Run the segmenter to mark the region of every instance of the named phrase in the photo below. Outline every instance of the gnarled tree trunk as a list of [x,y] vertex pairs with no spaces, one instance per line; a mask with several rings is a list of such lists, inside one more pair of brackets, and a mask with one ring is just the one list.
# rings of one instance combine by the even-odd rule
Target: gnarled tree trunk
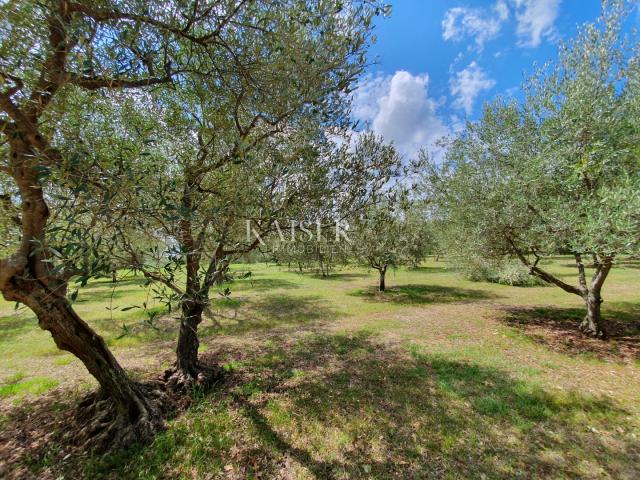
[[183,300],[182,305],[182,314],[176,352],[176,362],[174,366],[165,372],[165,379],[172,390],[180,392],[187,391],[195,387],[207,388],[222,376],[222,369],[216,365],[206,365],[199,361],[198,351],[199,347],[198,328],[202,320],[202,314],[208,303],[207,301]]
[[58,348],[70,352],[80,359],[87,369],[100,384],[100,392],[90,395],[81,403],[78,418],[82,430],[80,438],[87,446],[101,451],[111,448],[123,448],[131,444],[149,441],[155,433],[165,427],[164,414],[168,404],[161,385],[140,385],[130,379],[107,347],[103,339],[85,322],[76,313],[66,299],[44,288],[31,289],[27,297],[18,295],[23,303],[30,307],[37,315],[40,327],[50,332]]
[[578,286],[567,284],[559,278],[537,266],[540,256],[536,256],[535,264],[530,263],[523,253],[515,247],[515,243],[511,241],[514,251],[524,265],[528,267],[531,274],[548,283],[556,285],[565,291],[580,296],[585,301],[587,312],[579,327],[582,332],[588,336],[602,339],[606,339],[606,332],[602,324],[601,313],[601,305],[603,301],[601,294],[602,287],[613,265],[614,254],[606,254],[592,253],[595,271],[589,283],[587,280],[585,267],[580,253],[574,253],[578,274]]
[[597,338],[606,338],[606,332],[601,321],[601,305],[603,301],[601,297],[599,289],[590,289],[588,293],[583,297],[585,301],[587,312],[585,317],[580,325],[580,329],[585,335]]
[[91,327],[78,316],[66,298],[67,283],[64,278],[52,275],[46,249],[38,247],[46,246],[45,233],[49,212],[38,176],[38,154],[17,130],[11,142],[11,157],[12,175],[20,191],[22,237],[19,250],[13,255],[0,261],[0,290],[6,300],[23,303],[35,313],[41,328],[50,332],[58,348],[70,352],[80,359],[102,388],[99,393],[88,398],[83,404],[78,418],[83,427],[80,437],[87,446],[102,450],[112,447],[122,447],[134,442],[149,440],[156,431],[164,426],[162,411],[164,395],[159,389],[143,387],[130,380],[102,339]]
[[202,313],[204,309],[204,305],[189,301],[182,303],[182,315],[176,353],[177,353],[176,368],[189,376],[197,377],[198,373],[198,356],[199,342],[197,329],[202,320]]
[[[194,387],[207,388],[222,375],[222,369],[216,365],[210,366],[202,364],[198,358],[199,341],[198,334],[198,327],[202,320],[203,311],[209,304],[208,294],[209,290],[214,284],[221,283],[224,276],[224,270],[220,262],[221,246],[211,260],[204,279],[200,281],[199,277],[200,263],[206,228],[202,228],[198,236],[194,239],[192,220],[187,217],[180,222],[181,239],[182,245],[186,252],[186,288],[181,301],[182,314],[176,352],[176,362],[174,366],[165,372],[165,379],[169,387],[176,391],[182,392],[189,390]],[[192,193],[195,189],[192,178],[187,174],[182,200],[182,205],[185,211],[191,211],[193,204]]]
[[601,290],[613,264],[613,257],[606,255],[599,255],[595,253],[593,255],[595,271],[589,284],[587,284],[584,265],[579,254],[575,255],[579,273],[579,283],[581,292],[586,305],[587,312],[585,317],[581,323],[579,328],[585,335],[597,338],[606,339],[606,333],[601,320],[601,305],[603,301],[601,294]]

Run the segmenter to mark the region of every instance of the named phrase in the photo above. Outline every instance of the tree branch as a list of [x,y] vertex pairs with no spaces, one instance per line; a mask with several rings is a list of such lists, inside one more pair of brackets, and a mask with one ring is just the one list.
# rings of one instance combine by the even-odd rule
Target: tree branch
[[579,296],[583,296],[583,292],[578,288],[572,285],[566,283],[551,274],[529,262],[525,255],[515,246],[515,244],[511,238],[507,238],[514,252],[520,260],[529,270],[530,274],[536,276],[546,282],[557,286],[569,293],[575,294]]
[[591,289],[594,290],[599,291],[604,283],[613,265],[614,256],[610,255],[601,258],[601,260],[597,265],[596,270],[592,278],[591,285]]
[[579,253],[575,253],[574,255],[579,274],[579,282],[580,286],[583,291],[583,294],[587,292],[587,286],[585,270],[584,264]]
[[173,76],[179,72],[175,71],[163,77],[152,77],[137,79],[123,79],[104,77],[85,77],[72,73],[68,73],[68,82],[72,84],[88,90],[96,90],[102,88],[121,89],[145,87],[154,85],[163,84],[171,82]]
[[239,11],[248,0],[242,0],[229,14],[222,18],[218,26],[214,29],[203,35],[199,36],[189,33],[194,22],[195,14],[191,16],[183,27],[177,26],[148,16],[125,12],[115,9],[92,7],[88,5],[76,2],[67,2],[68,10],[91,18],[97,22],[102,22],[118,20],[128,20],[138,22],[155,27],[159,29],[173,34],[200,45],[207,45],[215,43],[215,39],[221,35],[222,31],[228,23]]
[[162,284],[163,284],[181,296],[185,293],[174,283],[162,275],[156,272],[149,271],[141,264],[136,264],[134,267],[142,272],[145,277],[153,280]]

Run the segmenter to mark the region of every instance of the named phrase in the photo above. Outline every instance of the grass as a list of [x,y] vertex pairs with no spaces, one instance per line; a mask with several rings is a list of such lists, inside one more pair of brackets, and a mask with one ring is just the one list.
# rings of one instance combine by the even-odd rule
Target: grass
[[450,286],[428,285],[416,285],[411,284],[392,287],[385,290],[385,292],[379,292],[376,287],[353,291],[351,295],[360,296],[369,300],[379,302],[391,302],[404,305],[417,304],[444,303],[456,302],[492,298],[496,295],[477,289],[468,289]]
[[[574,332],[582,313],[581,300],[553,287],[517,287],[465,281],[442,262],[430,261],[421,269],[388,273],[388,293],[376,293],[376,273],[360,269],[342,270],[327,279],[293,272],[270,265],[251,265],[252,276],[230,284],[231,298],[216,298],[212,307],[214,318],[205,320],[202,327],[203,358],[224,364],[228,379],[209,393],[198,395],[189,411],[170,422],[170,427],[151,444],[99,458],[66,458],[50,442],[26,453],[14,467],[23,476],[37,476],[45,470],[66,476],[95,478],[636,478],[640,475],[640,381],[637,349],[640,318],[640,280],[637,262],[627,262],[613,271],[605,286],[603,312],[613,328],[614,338],[605,344],[581,339]],[[0,303],[0,428],[9,433],[23,428],[17,422],[20,411],[39,412],[49,407],[30,403],[54,380],[61,384],[56,391],[88,388],[92,382],[76,359],[56,353],[50,338],[27,311],[14,312],[12,305]],[[113,309],[113,315],[104,307],[141,304],[148,296],[135,279],[128,279],[121,287],[96,281],[80,292],[78,310],[108,341],[120,361],[137,375],[156,373],[172,360],[178,322],[165,315],[154,329],[142,327],[142,311]],[[574,273],[567,258],[558,257],[545,265],[569,281]],[[73,408],[68,398],[59,412]],[[122,323],[130,333],[122,338]]]
[[28,394],[37,395],[44,393],[58,385],[58,381],[54,379],[46,377],[32,377],[24,381],[25,376],[21,371],[8,378],[5,383],[0,386],[0,398],[19,396],[23,396]]

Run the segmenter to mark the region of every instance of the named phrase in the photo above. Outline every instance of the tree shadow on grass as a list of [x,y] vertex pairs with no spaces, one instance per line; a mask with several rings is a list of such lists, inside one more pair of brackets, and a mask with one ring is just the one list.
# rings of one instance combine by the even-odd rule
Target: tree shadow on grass
[[353,281],[355,280],[369,277],[368,273],[352,272],[332,272],[325,276],[317,273],[314,273],[308,276],[314,279],[326,281]]
[[506,324],[519,330],[526,336],[555,350],[572,355],[591,355],[601,359],[620,361],[631,361],[640,359],[640,305],[627,302],[613,302],[603,304],[603,325],[609,338],[605,341],[586,337],[578,329],[580,323],[585,315],[585,309],[578,308],[540,307],[511,307],[506,309],[506,314],[502,320]]
[[281,294],[268,294],[256,299],[247,300],[236,308],[222,312],[213,312],[214,325],[205,326],[200,330],[203,336],[222,334],[228,335],[248,333],[254,331],[266,330],[281,326],[288,326],[303,325],[336,317],[336,312],[328,306],[326,300],[321,297],[309,295],[304,296]]
[[361,297],[368,301],[397,303],[405,305],[416,304],[448,303],[497,298],[495,294],[481,290],[467,289],[463,288],[432,285],[409,284],[387,288],[385,292],[380,292],[374,287],[353,291],[350,295]]
[[[141,285],[145,283],[146,279],[141,276],[136,277],[131,277],[119,278],[115,283],[109,278],[103,278],[95,279],[91,280],[85,288],[89,288],[93,286],[98,286],[108,288],[123,286],[136,285]],[[71,285],[74,285],[73,280]]]
[[616,266],[624,268],[635,269],[640,269],[640,259],[618,259],[616,262]]
[[[133,477],[151,473],[182,462],[181,471],[192,475],[231,476],[235,478],[495,478],[582,478],[597,470],[612,478],[636,478],[640,471],[637,456],[640,452],[630,414],[609,398],[584,396],[576,392],[549,390],[516,379],[501,370],[383,345],[366,335],[342,335],[312,334],[300,340],[260,346],[252,351],[228,349],[217,353],[218,357],[239,357],[239,364],[224,386],[202,399],[197,412],[173,429],[170,443],[164,438],[149,446],[101,466],[112,475],[125,469]],[[193,452],[196,462],[185,463],[184,452]],[[217,429],[214,437],[206,435],[216,420]],[[220,410],[227,413],[221,422]]]
[[[553,475],[579,477],[586,473],[579,470],[583,459],[609,472],[612,477],[619,477],[621,465],[638,473],[639,465],[632,462],[640,449],[630,434],[619,435],[619,443],[612,447],[607,439],[588,430],[580,418],[586,414],[593,421],[602,420],[597,428],[614,431],[621,425],[627,433],[627,413],[607,399],[584,397],[576,393],[552,393],[512,378],[503,371],[449,360],[444,357],[416,354],[412,356],[376,343],[366,336],[316,335],[290,347],[278,347],[285,355],[264,354],[270,361],[258,363],[250,388],[240,387],[240,408],[253,427],[263,446],[241,460],[238,465],[247,475],[276,474],[282,458],[292,458],[318,478],[437,478],[448,475],[454,478],[486,477],[491,478],[513,478],[517,473],[529,478]],[[263,462],[259,470],[251,470],[250,461],[258,452],[258,458],[271,458],[271,462]]]
[[[99,301],[108,304],[110,300],[118,300],[124,297],[129,297],[144,290],[143,282],[139,282],[139,283],[126,286],[115,284],[115,287],[107,285],[99,286],[89,286],[80,288],[78,297],[74,303],[80,304],[97,302]],[[70,286],[70,291],[73,291],[73,286]],[[115,303],[114,307],[118,305]]]
[[408,272],[415,272],[434,273],[438,272],[441,273],[450,270],[446,264],[444,264],[440,266],[426,266],[412,267],[407,269]]
[[222,286],[228,286],[233,291],[234,289],[249,290],[258,292],[277,289],[295,289],[300,288],[300,285],[287,280],[270,278],[256,278],[251,277],[244,279],[236,280],[232,282],[226,283]]
[[[617,268],[640,269],[640,260],[636,259],[626,258],[619,258],[615,261],[613,271]],[[567,263],[561,266],[571,268],[576,268],[576,263]],[[589,269],[594,269],[595,267],[592,262],[585,266]]]
[[[30,469],[36,473],[46,467],[53,474],[66,471],[84,472],[91,478],[211,477],[216,478],[492,478],[583,478],[594,471],[611,478],[638,478],[640,467],[637,460],[640,448],[635,438],[631,415],[609,398],[585,396],[576,392],[545,389],[514,378],[502,370],[382,344],[367,334],[339,335],[316,333],[294,341],[284,335],[280,341],[249,348],[228,344],[208,360],[238,359],[225,383],[197,399],[192,409],[149,445],[111,454],[104,458],[72,458],[63,464],[64,443],[49,443],[29,452]],[[5,448],[2,457],[11,455]]]
[[109,279],[104,279],[92,280],[84,287],[72,280],[69,284],[68,292],[72,292],[77,288],[79,292],[76,303],[80,304],[90,302],[100,301],[107,302],[112,299],[114,300],[134,294],[145,289],[146,280],[141,277],[119,279],[115,284]]
[[[57,477],[50,472],[46,471],[52,468],[62,469],[62,458],[73,449],[70,440],[73,434],[65,425],[72,425],[74,405],[70,402],[79,400],[77,396],[61,389],[56,390],[34,400],[23,400],[18,404],[4,404],[0,410],[0,478],[13,479],[47,478],[47,473],[51,479]],[[61,450],[66,453],[60,455]]]
[[15,312],[7,316],[0,317],[0,346],[4,343],[10,342],[17,337],[35,329],[37,329],[37,320],[31,311],[23,308],[19,312]]

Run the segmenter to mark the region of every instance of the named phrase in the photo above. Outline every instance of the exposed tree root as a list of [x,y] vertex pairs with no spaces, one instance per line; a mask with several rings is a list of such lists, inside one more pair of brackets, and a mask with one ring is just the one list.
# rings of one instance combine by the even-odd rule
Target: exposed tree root
[[606,333],[604,329],[600,328],[591,322],[590,321],[588,316],[586,316],[579,326],[580,331],[585,335],[589,337],[598,339],[605,340],[607,337]]
[[101,390],[90,394],[82,400],[78,407],[77,421],[79,428],[77,441],[83,450],[93,451],[98,453],[125,448],[137,443],[142,444],[151,441],[156,433],[165,429],[167,415],[172,411],[175,404],[172,396],[168,394],[162,381],[136,385],[139,395],[132,404],[128,412],[123,412],[122,408],[118,408],[113,400]]
[[165,371],[163,378],[166,383],[167,388],[173,392],[182,394],[190,391],[196,388],[207,390],[215,383],[222,379],[224,371],[219,365],[205,365],[199,362],[196,367],[188,371],[179,369],[175,366]]

